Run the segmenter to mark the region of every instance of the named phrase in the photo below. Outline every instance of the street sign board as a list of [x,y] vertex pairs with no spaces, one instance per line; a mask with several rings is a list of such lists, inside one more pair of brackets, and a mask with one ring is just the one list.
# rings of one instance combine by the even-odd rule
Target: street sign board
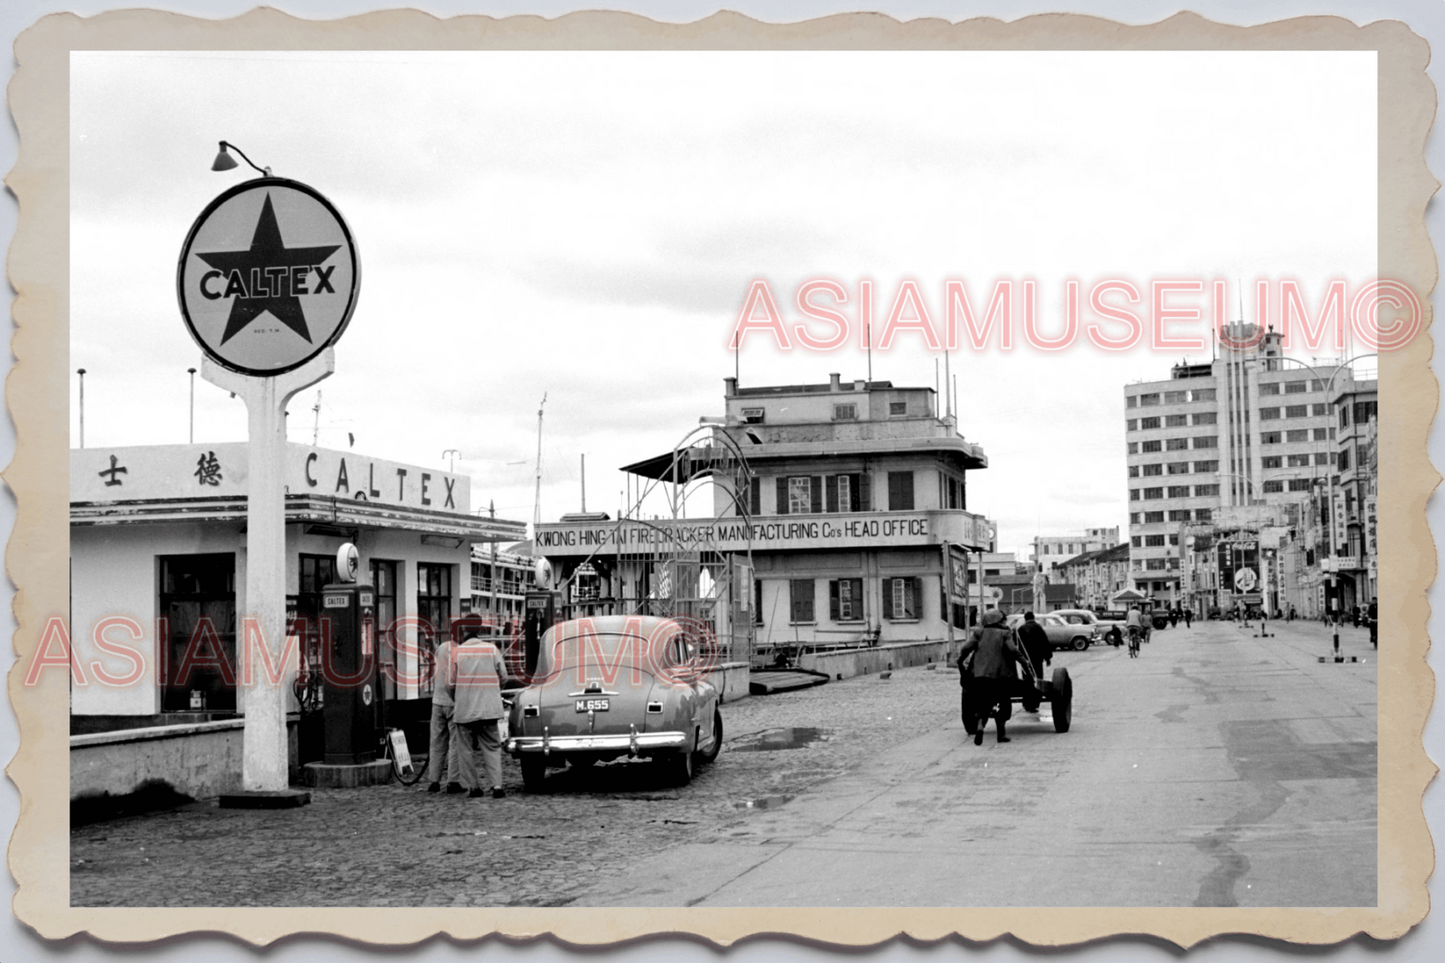
[[284,178],[262,177],[241,183],[213,199],[192,226],[181,251],[177,272],[177,297],[188,330],[206,354],[221,365],[246,374],[270,377],[299,367],[314,358],[341,336],[354,310],[360,283],[360,266],[355,242],[342,216],[328,200],[306,184]]

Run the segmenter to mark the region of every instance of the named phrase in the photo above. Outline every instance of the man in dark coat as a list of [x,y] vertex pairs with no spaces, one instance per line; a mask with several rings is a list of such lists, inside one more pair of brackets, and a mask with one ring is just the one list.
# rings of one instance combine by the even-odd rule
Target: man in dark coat
[[997,725],[997,742],[1009,742],[1004,724],[1011,715],[1011,697],[1017,684],[1016,664],[1019,657],[1013,635],[1005,626],[1003,613],[993,608],[983,614],[982,624],[961,647],[959,657],[961,672],[968,677],[961,680],[972,697],[976,713],[975,745],[981,745],[987,718],[994,715]]
[[[1018,626],[1017,631],[1018,640],[1033,669],[1033,679],[1043,679],[1044,665],[1051,663],[1052,647],[1044,629],[1035,619],[1034,612],[1025,612],[1023,623]],[[1041,702],[1041,692],[1030,680],[1026,679],[1021,683],[1022,705],[1025,712],[1037,713]]]

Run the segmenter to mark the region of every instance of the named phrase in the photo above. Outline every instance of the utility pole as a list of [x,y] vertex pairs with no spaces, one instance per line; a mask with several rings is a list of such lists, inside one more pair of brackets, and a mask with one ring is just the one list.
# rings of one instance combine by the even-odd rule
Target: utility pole
[[[493,635],[497,635],[496,622],[498,613],[497,606],[497,544],[494,535],[490,545],[490,614],[493,621]],[[494,498],[489,503],[489,519],[495,520],[495,511]]]
[[544,391],[544,397],[539,405],[538,416],[536,464],[535,473],[535,485],[533,531],[533,538],[536,538],[537,529],[540,525],[540,502],[541,468],[540,462],[542,450],[542,436],[543,414],[547,395]]
[[585,453],[580,454],[580,483],[581,487],[580,500],[580,511],[586,513],[585,486]]
[[197,369],[193,367],[187,369],[190,379],[190,390],[189,443],[194,444],[194,379]]
[[83,449],[85,447],[84,436],[84,377],[86,373],[86,369],[80,367],[77,371],[79,378],[79,447]]

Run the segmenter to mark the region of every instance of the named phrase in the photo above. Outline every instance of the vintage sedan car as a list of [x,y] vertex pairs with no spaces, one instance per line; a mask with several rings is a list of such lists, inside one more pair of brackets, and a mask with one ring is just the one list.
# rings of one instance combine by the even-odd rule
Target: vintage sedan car
[[[1077,651],[1084,651],[1092,644],[1103,640],[1103,633],[1097,625],[1082,619],[1075,613],[1061,611],[1035,615],[1035,620],[1043,627],[1053,649],[1073,649]],[[1008,617],[1007,624],[1009,628],[1016,629],[1024,621],[1022,615],[1017,613]]]
[[1127,629],[1125,621],[1128,613],[1112,613],[1107,611],[1097,612],[1085,609],[1061,609],[1054,613],[1073,621],[1078,620],[1099,627],[1100,641],[1115,645],[1121,645],[1127,636]]
[[543,791],[547,767],[581,766],[622,757],[650,759],[670,783],[681,786],[691,780],[695,764],[713,761],[720,751],[724,733],[718,691],[708,680],[701,648],[678,621],[666,618],[633,616],[606,616],[562,621],[548,630],[541,641],[537,668],[530,683],[513,697],[506,750],[519,761],[527,791]]

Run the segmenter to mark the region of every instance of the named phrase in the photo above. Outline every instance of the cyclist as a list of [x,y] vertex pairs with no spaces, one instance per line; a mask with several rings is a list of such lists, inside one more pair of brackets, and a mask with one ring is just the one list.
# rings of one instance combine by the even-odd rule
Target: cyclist
[[1142,632],[1142,620],[1138,606],[1131,606],[1126,619],[1129,638],[1129,650],[1131,658],[1138,658],[1139,649]]

